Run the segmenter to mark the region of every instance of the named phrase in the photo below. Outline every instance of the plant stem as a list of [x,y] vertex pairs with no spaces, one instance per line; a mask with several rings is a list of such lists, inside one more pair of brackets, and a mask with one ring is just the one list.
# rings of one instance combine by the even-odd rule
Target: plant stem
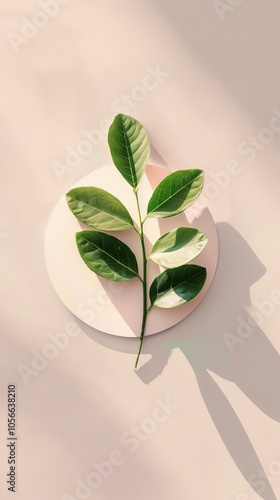
[[142,221],[141,213],[137,188],[134,191],[136,198],[137,207],[139,219],[140,226],[140,230],[139,234],[141,242],[143,261],[143,278],[142,282],[143,290],[143,307],[142,322],[140,338],[139,347],[137,357],[134,368],[137,370],[137,366],[142,348],[145,331],[146,322],[148,310],[147,309],[147,260],[145,244],[143,227],[144,221]]

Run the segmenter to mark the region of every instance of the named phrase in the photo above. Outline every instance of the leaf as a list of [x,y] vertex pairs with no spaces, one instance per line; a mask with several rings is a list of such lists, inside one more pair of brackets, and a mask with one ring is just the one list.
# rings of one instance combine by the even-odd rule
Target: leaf
[[150,142],[144,127],[135,119],[129,116],[122,114],[118,114],[109,129],[108,140],[112,158],[115,165],[125,179],[134,189],[137,187],[146,167],[150,152]]
[[114,196],[108,192],[100,188],[94,187],[79,187],[70,190],[66,195],[68,205],[73,214],[80,220],[91,227],[102,230],[115,231],[130,229],[134,226],[133,221],[129,213],[123,204]]
[[126,281],[138,276],[138,267],[135,255],[128,246],[118,239],[110,235],[105,234],[101,232],[87,230],[76,233],[76,240],[79,252],[86,265],[97,274],[109,280],[116,281]]
[[167,268],[172,268],[180,266],[189,262],[199,255],[206,245],[208,240],[206,236],[197,229],[188,227],[180,227],[165,234],[159,238],[152,248],[152,252],[149,258],[161,266]]
[[189,301],[195,297],[201,290],[206,280],[206,269],[200,266],[191,264],[186,264],[173,269],[169,269],[164,271],[155,279],[151,285],[149,294],[150,296],[151,306],[154,306],[162,308],[169,308],[176,307]]
[[187,170],[179,170],[169,175],[158,184],[148,204],[147,216],[159,218],[170,217],[178,214],[185,210],[196,201],[202,190],[204,179],[204,174],[203,170],[193,169]]

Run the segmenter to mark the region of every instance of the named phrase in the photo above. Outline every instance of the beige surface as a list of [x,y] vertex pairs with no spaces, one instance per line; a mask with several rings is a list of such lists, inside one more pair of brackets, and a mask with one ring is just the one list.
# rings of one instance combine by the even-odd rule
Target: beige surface
[[[16,382],[18,393],[17,493],[13,495],[20,500],[64,500],[86,498],[101,500],[280,500],[280,404],[279,400],[280,352],[279,253],[280,108],[279,25],[280,6],[278,0],[227,0],[221,3],[210,0],[93,1],[63,0],[52,18],[38,14],[40,1],[16,0],[1,3],[1,124],[2,182],[0,227],[1,279],[1,416],[0,423],[1,499],[9,499],[4,477],[7,472],[6,423],[6,384]],[[174,169],[194,167],[206,169],[208,176],[204,197],[218,225],[221,257],[213,286],[199,308],[184,322],[170,330],[146,339],[140,372],[133,373],[136,345],[134,339],[115,339],[97,332],[85,333],[57,297],[48,279],[43,252],[45,226],[55,203],[77,180],[110,159],[103,127],[118,111],[129,112],[145,124],[154,145],[151,162]],[[114,465],[103,468],[104,479],[91,464],[110,460]],[[75,492],[79,481],[92,481],[93,488]],[[50,359],[36,363],[35,353],[43,351]],[[142,434],[132,440],[133,426],[141,426]],[[23,18],[46,25],[38,28],[28,25]],[[92,129],[93,147],[84,142]],[[173,406],[163,409],[168,398]],[[49,347],[56,340],[61,347]]]

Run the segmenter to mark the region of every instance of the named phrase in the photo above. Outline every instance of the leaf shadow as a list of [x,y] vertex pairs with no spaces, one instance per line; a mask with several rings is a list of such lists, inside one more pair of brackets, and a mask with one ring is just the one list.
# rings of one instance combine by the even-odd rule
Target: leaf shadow
[[264,322],[266,316],[273,313],[275,306],[269,305],[266,298],[263,302],[263,314],[257,309],[257,305],[251,304],[249,289],[266,271],[264,267],[243,238],[228,223],[222,223],[218,225],[220,256],[217,272],[209,294],[198,309],[184,323],[163,334],[165,338],[164,343],[151,343],[149,351],[153,358],[138,371],[138,375],[143,382],[148,384],[162,373],[174,348],[179,348],[193,368],[203,398],[209,413],[226,447],[240,471],[251,486],[264,500],[275,500],[275,496],[259,459],[245,430],[232,406],[211,376],[211,372],[236,384],[245,395],[263,412],[280,423],[280,407],[278,385],[280,374],[280,360],[278,354],[258,324],[249,317],[246,307],[253,307],[254,315],[259,323]]
[[[160,334],[147,336],[144,343],[143,354],[150,354],[152,358],[135,373],[145,385],[151,383],[165,370],[174,349],[179,349],[193,368],[203,399],[214,424],[237,467],[256,493],[264,500],[276,500],[275,496],[256,452],[237,414],[226,397],[211,376],[211,372],[237,385],[250,401],[271,418],[280,422],[280,407],[278,385],[280,374],[280,362],[279,355],[257,323],[250,320],[246,308],[251,306],[256,313],[257,305],[251,304],[250,287],[265,274],[266,269],[240,234],[227,223],[218,223],[217,227],[219,239],[220,257],[215,277],[210,290],[198,308],[185,320]],[[132,353],[134,359],[138,341],[103,334],[84,328],[84,324],[79,322],[80,326],[91,338],[108,348],[117,351]],[[234,335],[232,343],[227,340],[227,334]],[[265,320],[265,314],[259,317],[258,323]],[[175,369],[171,364],[167,369]],[[234,337],[240,340],[234,343]],[[240,332],[244,334],[241,339]]]
[[[120,315],[131,333],[138,337],[142,320],[142,308],[138,306],[142,301],[142,283],[136,278],[112,286],[112,282],[100,276],[96,275],[102,291],[99,295],[99,311],[102,315],[104,307],[110,302],[112,303],[115,313]],[[171,309],[161,309],[153,308],[148,315],[146,331],[154,331],[154,327],[161,331],[184,318],[188,314],[198,305],[202,297],[201,295],[180,307],[180,311],[175,311]],[[157,238],[177,227],[192,226],[184,212],[176,216],[168,218],[147,220],[149,227],[148,237],[145,234],[145,244],[148,257]],[[204,210],[200,212],[196,220],[201,231],[207,234],[207,228],[211,225],[213,236],[202,253],[192,262],[203,266],[210,261],[216,260],[217,246],[215,229],[209,211]],[[140,185],[139,192],[140,201],[142,201],[142,214],[146,213],[146,208],[143,201],[146,199],[145,190],[149,186],[153,192],[155,188],[166,176],[170,172],[165,168],[159,168],[150,164],[146,171],[146,184]],[[143,260],[139,236],[134,230],[121,231],[107,232],[105,233],[119,239],[131,248],[136,257],[140,275],[142,275]],[[147,285],[148,290],[153,280],[162,272],[160,268],[153,260],[148,260]],[[93,229],[77,219],[82,230],[89,230]],[[207,279],[210,286],[215,266],[214,266]],[[122,335],[122,331],[117,333]]]

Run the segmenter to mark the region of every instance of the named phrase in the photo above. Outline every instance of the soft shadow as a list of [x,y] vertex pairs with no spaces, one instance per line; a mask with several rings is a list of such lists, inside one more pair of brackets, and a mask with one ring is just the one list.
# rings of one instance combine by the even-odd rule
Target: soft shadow
[[170,169],[164,159],[156,148],[152,143],[150,146],[150,162],[151,164],[166,168],[168,170]]
[[[228,8],[220,20],[213,2],[191,0],[187,2],[183,0],[152,0],[152,4],[157,8],[159,16],[163,16],[174,31],[176,37],[187,50],[192,52],[200,62],[240,103],[259,123],[263,124],[267,116],[267,110],[272,110],[279,101],[279,87],[280,69],[276,61],[279,56],[280,33],[279,26],[280,4],[276,1],[264,2],[260,0],[256,0],[252,3],[243,2],[235,7]],[[221,2],[225,5],[231,2]]]
[[[236,384],[253,403],[274,420],[280,421],[280,410],[278,384],[280,373],[279,355],[258,325],[250,319],[245,307],[251,304],[249,290],[250,286],[265,273],[265,268],[242,237],[228,223],[222,223],[218,225],[220,257],[217,271],[210,291],[201,305],[188,319],[164,335],[165,342],[151,343],[150,350],[153,358],[139,370],[138,374],[144,383],[148,383],[163,372],[173,348],[179,348],[193,367],[201,393],[213,422],[233,459],[246,480],[255,473],[255,484],[250,483],[252,488],[265,500],[276,499],[266,478],[265,473],[249,439],[235,412],[222,392],[209,373],[210,371]],[[266,299],[263,303],[264,309],[256,315],[257,305],[251,305],[255,318],[259,323],[273,313],[274,305],[269,305]],[[260,479],[259,470],[263,480],[257,483],[256,478]]]
[[[216,269],[218,250],[216,228],[211,215],[208,209],[204,209],[197,212],[196,217],[192,223],[188,219],[185,212],[179,214],[171,218],[153,218],[148,220],[149,228],[145,236],[145,244],[147,256],[151,253],[153,245],[159,236],[171,231],[175,227],[196,227],[208,236],[208,242],[203,252],[194,259],[193,263],[207,267],[207,280],[201,293],[190,302],[185,304],[178,309],[163,309],[153,308],[148,315],[146,327],[146,335],[167,329],[180,321],[188,315],[196,308],[207,292],[211,283]],[[120,283],[114,283],[96,274],[96,279],[100,282],[99,311],[94,311],[104,313],[104,306],[110,302],[121,317],[123,321],[122,325],[115,329],[116,335],[125,335],[123,325],[128,326],[130,333],[138,337],[142,320],[142,308],[138,306],[142,301],[143,292],[142,283],[136,278]],[[119,239],[129,247],[135,255],[138,263],[139,274],[142,275],[143,259],[139,236],[135,231],[128,230],[115,232],[105,232],[113,237]],[[160,168],[149,164],[146,173],[147,183],[143,185],[145,189],[149,183],[152,192],[168,173],[167,168]],[[147,289],[161,271],[159,266],[151,260],[147,261]],[[84,222],[78,221],[82,230],[90,229]],[[142,213],[146,215],[146,206],[143,202]],[[140,194],[140,200],[145,198],[143,190]]]
[[[261,472],[263,482],[250,483],[252,488],[265,500],[275,500],[274,494],[270,486],[258,457],[238,417],[227,399],[209,373],[212,372],[227,380],[234,382],[253,403],[274,420],[280,421],[280,407],[278,393],[278,381],[280,377],[280,362],[278,354],[259,326],[250,319],[246,307],[251,306],[251,310],[257,311],[257,305],[250,303],[250,286],[263,276],[266,269],[240,234],[227,223],[219,223],[217,227],[219,239],[219,262],[216,274],[209,292],[199,307],[187,318],[179,324],[158,335],[146,337],[143,352],[152,355],[151,359],[136,372],[142,381],[147,384],[151,382],[162,373],[174,348],[179,348],[193,368],[204,400],[212,420],[234,461],[247,481],[251,474]],[[103,334],[90,329],[90,335],[94,340],[111,349],[135,354],[138,342],[134,339],[124,339]],[[265,315],[259,312],[258,323],[265,319]],[[89,330],[79,321],[81,328],[89,334]]]

